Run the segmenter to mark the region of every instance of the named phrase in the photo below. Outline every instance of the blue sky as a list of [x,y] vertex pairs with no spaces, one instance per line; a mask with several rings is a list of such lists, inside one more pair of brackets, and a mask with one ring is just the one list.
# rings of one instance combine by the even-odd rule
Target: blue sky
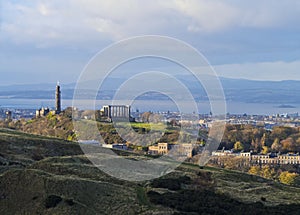
[[133,36],[153,34],[163,35],[177,38],[190,44],[199,50],[208,60],[221,77],[242,78],[258,80],[300,80],[300,1],[294,0],[279,1],[267,0],[240,1],[228,0],[155,0],[151,1],[131,0],[116,1],[94,0],[21,0],[13,0],[11,1],[1,1],[0,6],[0,85],[48,82],[54,82],[58,79],[64,83],[75,82],[86,64],[96,53],[114,42]]

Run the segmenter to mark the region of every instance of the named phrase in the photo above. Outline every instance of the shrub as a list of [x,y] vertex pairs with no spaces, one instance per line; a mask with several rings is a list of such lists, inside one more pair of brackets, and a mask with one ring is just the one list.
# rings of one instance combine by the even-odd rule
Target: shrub
[[281,173],[279,177],[279,181],[284,184],[291,185],[293,185],[294,184],[296,179],[299,175],[296,173],[291,173],[287,171],[285,171]]
[[48,196],[45,200],[45,207],[48,208],[52,208],[57,206],[62,200],[63,199],[59,196],[53,195]]

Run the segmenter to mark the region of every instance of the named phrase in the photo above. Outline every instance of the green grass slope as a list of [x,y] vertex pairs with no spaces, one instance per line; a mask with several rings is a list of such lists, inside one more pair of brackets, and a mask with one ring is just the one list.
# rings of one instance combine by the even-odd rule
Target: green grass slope
[[[184,163],[173,172],[160,178],[140,183],[129,182],[113,178],[92,165],[82,152],[78,144],[53,138],[31,135],[9,130],[1,130],[0,131],[0,214],[299,214],[300,208],[300,188],[284,185],[255,176],[237,172],[208,167],[201,169],[195,165]],[[133,158],[140,159],[138,155],[123,152],[121,156]]]

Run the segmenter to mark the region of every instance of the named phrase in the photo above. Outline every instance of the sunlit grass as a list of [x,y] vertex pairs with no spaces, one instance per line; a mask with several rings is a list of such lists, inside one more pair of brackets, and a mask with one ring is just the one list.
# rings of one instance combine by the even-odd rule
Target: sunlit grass
[[161,123],[146,123],[140,122],[142,123],[138,122],[132,122],[130,123],[133,128],[143,128],[147,130],[149,130],[162,131],[166,129],[168,127],[165,124]]

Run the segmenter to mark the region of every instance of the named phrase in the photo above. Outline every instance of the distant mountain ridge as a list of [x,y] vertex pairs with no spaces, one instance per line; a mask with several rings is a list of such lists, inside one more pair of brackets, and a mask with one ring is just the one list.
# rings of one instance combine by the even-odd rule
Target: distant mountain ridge
[[[254,103],[273,103],[286,105],[293,104],[300,104],[300,81],[295,80],[277,81],[259,81],[243,79],[235,79],[220,77],[220,81],[223,87],[225,95],[227,101]],[[43,83],[41,84],[13,85],[5,86],[0,86],[0,97],[20,99],[54,99],[54,92],[56,83]],[[126,79],[110,77],[106,79],[101,88],[97,97],[97,99],[112,99],[116,90]],[[176,77],[186,86],[187,86],[193,95],[197,100],[207,100],[206,91],[193,76],[179,76]],[[100,82],[96,80],[91,80],[83,83],[82,85],[84,89],[82,93],[82,99],[92,99],[95,97],[91,93],[90,86],[94,86]],[[76,83],[71,83],[67,84],[61,84],[63,99],[72,99]],[[161,96],[156,93],[146,93],[148,94],[139,98],[140,99],[154,99],[163,100],[167,98],[165,96]],[[209,81],[210,76],[204,77],[203,82]],[[139,84],[143,85],[143,80],[141,80]],[[165,80],[161,80],[161,84],[164,84]],[[174,86],[174,90],[176,90],[178,86]],[[130,94],[130,88],[128,92]]]

